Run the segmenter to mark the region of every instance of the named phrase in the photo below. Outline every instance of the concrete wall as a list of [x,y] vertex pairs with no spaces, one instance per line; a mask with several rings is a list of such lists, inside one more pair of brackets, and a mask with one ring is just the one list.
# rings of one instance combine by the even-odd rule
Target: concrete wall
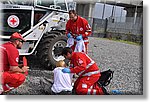
[[[112,17],[108,18],[108,22],[106,26],[106,23],[100,21],[102,21],[106,19],[100,20],[102,19],[97,20],[96,21],[94,17],[93,19],[93,12],[95,5],[96,4],[91,3],[77,2],[77,7],[76,9],[79,15],[86,18],[88,20],[90,20],[90,24],[92,22],[93,33],[92,36],[105,37],[111,37],[119,39],[132,41],[137,42],[142,42],[143,30],[143,7],[138,5],[139,6],[123,4],[126,6],[124,10],[128,11],[127,12],[127,14],[125,18],[124,22],[113,22],[109,19]],[[119,19],[123,16],[119,16],[121,17],[117,19]],[[101,9],[100,12],[103,12]],[[141,0],[138,1],[141,2]],[[136,4],[135,1],[134,4]],[[140,5],[142,5],[141,3]],[[89,18],[91,19],[88,19]],[[106,27],[108,28],[105,28]]]
[[92,17],[93,10],[94,8],[94,4],[77,4],[76,9],[76,10],[78,14],[79,15],[83,17]]

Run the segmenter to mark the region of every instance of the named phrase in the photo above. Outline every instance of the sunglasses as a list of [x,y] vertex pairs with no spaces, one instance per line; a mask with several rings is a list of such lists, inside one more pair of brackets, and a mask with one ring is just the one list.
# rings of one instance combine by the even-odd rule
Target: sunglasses
[[19,42],[23,43],[24,41],[23,40],[19,40]]

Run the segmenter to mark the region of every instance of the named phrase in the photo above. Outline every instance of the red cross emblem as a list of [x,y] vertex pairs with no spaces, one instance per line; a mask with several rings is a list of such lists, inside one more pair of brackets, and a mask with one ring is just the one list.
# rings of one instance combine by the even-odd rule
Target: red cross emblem
[[16,15],[12,15],[8,17],[7,22],[10,27],[14,28],[18,26],[20,22],[18,17]]
[[17,22],[15,19],[16,18],[12,18],[10,21],[13,25]]

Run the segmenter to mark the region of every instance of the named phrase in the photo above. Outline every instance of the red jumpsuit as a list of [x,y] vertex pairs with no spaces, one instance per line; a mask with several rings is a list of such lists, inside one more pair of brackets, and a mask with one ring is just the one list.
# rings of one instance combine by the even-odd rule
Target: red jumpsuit
[[1,60],[0,65],[1,66],[3,70],[2,79],[2,83],[4,91],[10,90],[11,88],[15,88],[21,85],[25,80],[25,75],[21,73],[14,73],[9,71],[11,65],[12,66],[18,66],[19,54],[19,53],[15,46],[10,42],[6,43],[1,46],[0,47],[0,52],[2,56],[0,62]]
[[[88,40],[88,36],[91,35],[92,32],[91,29],[90,25],[89,25],[87,20],[79,16],[78,17],[76,21],[69,20],[66,25],[66,34],[71,33],[71,34],[75,39],[76,37],[76,36],[80,35],[81,33],[85,44],[86,52],[87,54],[88,45],[89,41]],[[74,51],[76,43],[76,40],[74,46],[72,46],[72,50]]]
[[102,90],[98,85],[97,83],[96,83],[101,75],[100,74],[99,68],[98,67],[94,61],[86,54],[81,52],[73,52],[71,60],[71,65],[70,63],[71,69],[70,67],[71,73],[75,73],[79,75],[79,77],[76,81],[74,85],[74,87],[76,91],[77,94],[85,95],[86,94],[95,95],[93,94],[100,95],[104,94]]

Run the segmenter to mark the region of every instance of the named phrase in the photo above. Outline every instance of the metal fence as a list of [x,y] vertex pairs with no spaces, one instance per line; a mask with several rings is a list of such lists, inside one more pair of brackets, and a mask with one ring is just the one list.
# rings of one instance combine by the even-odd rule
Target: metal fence
[[123,18],[117,17],[113,19],[111,18],[105,19],[89,18],[85,17],[89,22],[89,23],[92,27],[92,32],[93,30],[92,36],[101,37],[109,37],[118,39],[131,41],[136,42],[142,42],[143,32],[143,19],[141,17],[137,17],[136,19],[133,17],[129,17]]
[[110,20],[108,20],[108,25],[107,23],[108,27],[107,25],[107,31],[114,32],[123,33],[127,34],[130,33],[136,35],[143,34],[143,31],[142,18],[138,17],[138,19],[137,17],[135,21],[134,17],[126,17],[125,21],[123,22],[113,22]]

